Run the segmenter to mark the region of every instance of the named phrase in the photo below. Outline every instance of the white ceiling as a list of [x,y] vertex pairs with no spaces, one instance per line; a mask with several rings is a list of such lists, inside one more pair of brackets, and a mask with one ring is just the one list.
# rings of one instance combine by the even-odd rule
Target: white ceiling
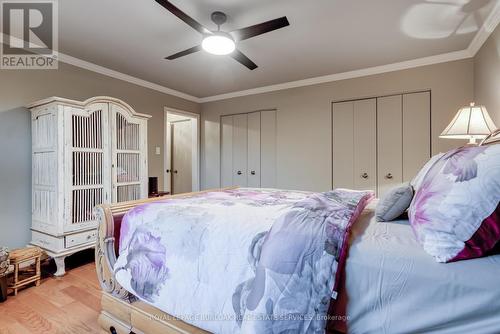
[[228,22],[221,28],[228,31],[287,15],[291,26],[241,42],[238,48],[260,67],[252,72],[228,56],[215,56],[200,52],[173,61],[163,60],[164,57],[200,43],[202,36],[152,0],[59,0],[59,22],[60,52],[95,64],[198,97],[203,97],[388,64],[466,49],[498,0],[255,0],[170,0],[177,6],[210,29],[215,29],[209,14],[217,9],[228,14]]

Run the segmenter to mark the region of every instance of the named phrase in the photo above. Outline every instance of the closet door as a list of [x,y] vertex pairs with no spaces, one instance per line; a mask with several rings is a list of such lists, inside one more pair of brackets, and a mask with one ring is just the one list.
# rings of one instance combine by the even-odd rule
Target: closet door
[[259,112],[248,113],[248,180],[247,187],[255,187],[257,188],[261,186],[261,113]]
[[376,190],[377,185],[376,160],[376,99],[366,99],[364,100],[334,103],[333,108],[333,184],[334,188],[344,188],[366,190]]
[[242,187],[246,187],[248,183],[247,178],[248,154],[248,115],[246,114],[233,115],[233,185]]
[[354,154],[354,189],[361,190],[372,190],[376,191],[377,185],[377,168],[376,163],[377,159],[376,128],[376,99],[367,99],[354,102],[353,114],[354,132],[353,138]]
[[418,93],[404,94],[403,99],[403,181],[408,182],[412,180],[423,166],[429,159],[431,155],[431,135],[430,92],[420,92]]
[[147,171],[146,140],[145,125],[143,121],[131,117],[125,109],[118,105],[110,104],[111,113],[110,113],[112,141],[112,186],[113,202],[119,202],[135,200],[147,197]]
[[351,102],[334,103],[333,108],[333,188],[348,188],[352,189],[354,186],[354,143],[353,139],[354,135],[354,102],[350,101]]
[[233,185],[233,116],[222,116],[221,119],[221,187],[229,187]]
[[403,179],[402,170],[403,153],[402,114],[402,95],[383,97],[377,99],[377,130],[378,160],[378,197],[382,197],[393,187],[398,184],[402,183]]
[[261,187],[269,188],[273,188],[277,187],[277,172],[276,168],[277,164],[277,111],[275,110],[260,111],[261,125]]

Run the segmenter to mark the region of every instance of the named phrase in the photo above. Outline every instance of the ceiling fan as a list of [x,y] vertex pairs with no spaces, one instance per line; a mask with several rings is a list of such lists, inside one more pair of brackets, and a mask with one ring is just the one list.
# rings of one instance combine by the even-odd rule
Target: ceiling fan
[[211,18],[218,28],[216,31],[211,31],[189,16],[167,0],[154,0],[159,4],[204,36],[201,44],[167,57],[164,59],[172,60],[203,50],[209,53],[217,55],[228,55],[251,70],[255,70],[258,66],[240,51],[236,48],[236,44],[244,40],[288,26],[290,25],[286,16],[229,32],[220,31],[220,26],[226,22],[227,18],[225,13],[218,11],[212,13]]

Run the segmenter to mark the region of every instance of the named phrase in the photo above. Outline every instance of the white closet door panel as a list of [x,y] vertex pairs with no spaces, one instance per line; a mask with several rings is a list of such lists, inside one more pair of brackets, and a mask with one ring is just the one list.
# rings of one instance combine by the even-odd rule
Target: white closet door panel
[[233,185],[233,116],[222,116],[221,119],[221,187],[228,187]]
[[173,194],[187,193],[192,191],[192,125],[190,120],[186,121],[172,123],[172,150]]
[[353,139],[354,131],[354,102],[333,103],[333,184],[333,188],[348,188],[352,189],[354,186],[354,143]]
[[261,186],[267,188],[275,188],[277,185],[277,142],[277,114],[276,110],[261,111]]
[[376,153],[377,149],[376,144],[376,99],[367,99],[365,100],[354,101],[353,116],[353,126],[354,134],[353,138],[354,146],[354,189],[363,190],[371,190],[376,191],[377,185],[377,178]]
[[261,187],[261,113],[259,112],[248,113],[248,187]]
[[247,185],[248,143],[248,114],[241,114],[239,115],[234,115],[233,118],[233,185],[244,187],[248,186]]
[[378,140],[378,197],[382,197],[393,187],[403,181],[402,170],[402,153],[403,149],[402,144],[402,95],[383,97],[377,99],[377,124],[378,130],[377,134]]
[[430,117],[430,92],[420,92],[420,93],[403,94],[403,181],[407,182],[411,181],[422,167],[429,159],[431,154],[430,149],[430,141],[431,131],[430,126],[431,122]]

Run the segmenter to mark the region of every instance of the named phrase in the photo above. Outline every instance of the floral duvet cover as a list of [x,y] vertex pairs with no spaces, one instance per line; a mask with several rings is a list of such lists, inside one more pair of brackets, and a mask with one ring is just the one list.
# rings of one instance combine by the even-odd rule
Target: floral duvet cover
[[335,297],[335,279],[339,261],[345,254],[346,237],[350,226],[374,194],[368,192],[339,189],[322,193],[317,193],[263,189],[238,188],[239,189],[202,193],[185,198],[171,199],[144,204],[131,210],[123,219],[120,241],[120,255],[114,268],[118,282],[126,289],[140,299],[177,318],[213,333],[323,333],[331,297]]

